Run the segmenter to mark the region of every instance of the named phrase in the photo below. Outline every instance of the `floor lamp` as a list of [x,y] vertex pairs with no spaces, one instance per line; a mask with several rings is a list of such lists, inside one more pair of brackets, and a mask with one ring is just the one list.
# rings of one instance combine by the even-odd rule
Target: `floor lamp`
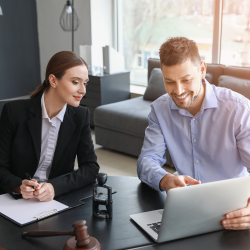
[[70,0],[67,0],[65,5],[64,6],[62,13],[60,17],[60,24],[63,30],[66,31],[71,31],[72,33],[72,52],[74,52],[74,33],[78,28],[80,24],[80,21],[74,8],[74,0],[72,0],[72,4]]

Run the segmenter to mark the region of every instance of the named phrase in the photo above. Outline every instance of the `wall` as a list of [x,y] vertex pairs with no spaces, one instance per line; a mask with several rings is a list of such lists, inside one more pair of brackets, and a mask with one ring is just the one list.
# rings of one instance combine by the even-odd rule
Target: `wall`
[[40,73],[38,40],[36,10],[36,3],[32,0],[0,0],[0,5],[2,9],[3,15],[0,16],[0,100],[29,95],[40,83]]
[[[17,98],[21,96],[27,96],[43,81],[47,64],[52,55],[63,50],[71,50],[71,32],[64,32],[61,27],[59,22],[61,13],[67,0],[0,0],[0,5],[4,13],[0,17],[0,74],[1,78],[0,85],[1,89],[0,94],[0,100],[13,98]],[[75,8],[81,23],[78,29],[75,33],[75,52],[79,55],[79,45],[90,45],[94,44],[102,46],[109,45],[113,46],[113,22],[112,18],[113,14],[113,0],[74,0]]]
[[[75,33],[75,41],[74,45],[75,49],[75,53],[79,54],[79,45],[88,45],[97,44],[103,46],[108,45],[112,45],[112,36],[113,32],[112,19],[112,0],[75,0],[74,3],[76,12],[79,18],[81,23],[78,29]],[[62,11],[66,1],[60,0],[36,0],[37,4],[38,33],[39,43],[40,57],[41,77],[41,81],[43,81],[47,64],[50,58],[56,53],[63,50],[71,50],[71,32],[64,32],[61,27],[59,22]]]
[[[60,18],[63,8],[67,1],[59,0],[36,0],[37,4],[38,35],[39,41],[41,76],[41,81],[43,81],[45,76],[46,67],[49,60],[54,54],[60,51],[67,50],[71,51],[72,46],[71,37],[72,39],[71,32],[67,32],[63,31],[60,25]],[[81,23],[78,29],[75,33],[75,40],[74,45],[75,49],[75,53],[79,54],[79,45],[84,44],[91,45],[91,31],[90,8],[90,0],[75,0],[74,3],[75,9]]]

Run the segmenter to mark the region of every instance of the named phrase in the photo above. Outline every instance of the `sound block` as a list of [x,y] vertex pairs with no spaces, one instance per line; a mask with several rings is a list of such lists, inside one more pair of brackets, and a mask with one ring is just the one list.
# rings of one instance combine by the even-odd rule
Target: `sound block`
[[99,242],[93,237],[89,236],[90,242],[84,246],[83,247],[79,247],[76,245],[77,241],[76,242],[75,237],[70,238],[65,245],[63,249],[64,250],[100,250],[101,248],[101,246]]

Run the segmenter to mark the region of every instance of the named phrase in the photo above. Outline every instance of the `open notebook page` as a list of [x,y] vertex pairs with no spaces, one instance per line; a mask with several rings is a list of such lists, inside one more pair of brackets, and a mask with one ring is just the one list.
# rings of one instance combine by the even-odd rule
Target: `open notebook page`
[[15,200],[11,195],[7,194],[2,194],[4,195],[0,195],[0,213],[1,213],[15,221],[21,224],[23,224],[36,220],[36,216],[40,216],[49,213],[55,209],[59,212],[60,211],[65,209],[69,207],[57,201],[53,200],[46,202],[42,202],[38,201],[38,199],[34,197],[28,200],[24,199]]

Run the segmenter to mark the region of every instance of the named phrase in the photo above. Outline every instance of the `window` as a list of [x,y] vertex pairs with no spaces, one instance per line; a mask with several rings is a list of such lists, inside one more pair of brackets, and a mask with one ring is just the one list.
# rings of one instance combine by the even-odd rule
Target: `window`
[[208,63],[212,61],[212,49],[213,27],[213,7],[214,0],[191,0],[187,1],[183,0],[123,0],[122,4],[123,26],[123,53],[125,60],[125,68],[131,72],[131,83],[146,85],[147,83],[147,62],[149,58],[159,58],[159,49],[161,44],[171,37],[184,36],[194,40],[197,43],[202,60],[204,60]]
[[221,54],[221,58],[220,63],[224,64],[229,65],[241,66],[250,67],[250,0],[223,0],[223,6],[222,29]]

